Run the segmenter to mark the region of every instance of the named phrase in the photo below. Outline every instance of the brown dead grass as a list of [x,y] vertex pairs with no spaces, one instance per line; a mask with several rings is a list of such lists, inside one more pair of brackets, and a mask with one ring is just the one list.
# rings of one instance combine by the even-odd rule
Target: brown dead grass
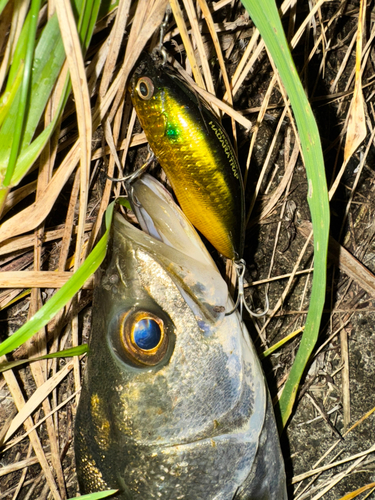
[[[375,233],[374,170],[373,48],[374,26],[373,12],[367,10],[362,32],[358,32],[359,2],[319,1],[308,8],[308,2],[286,0],[281,6],[285,28],[320,127],[333,203],[330,282],[321,334],[321,342],[302,387],[294,417],[287,430],[290,446],[284,446],[292,499],[337,499],[354,490],[357,498],[371,498],[367,484],[371,482],[371,454],[375,449],[370,432],[351,437],[372,422],[375,401],[370,386],[363,385],[356,374],[353,341],[362,335],[359,321],[375,322],[373,299],[375,292],[373,237]],[[0,301],[4,334],[12,332],[40,307],[52,289],[61,286],[94,244],[109,198],[121,194],[121,185],[107,181],[100,170],[104,168],[110,176],[122,175],[122,166],[136,163],[135,157],[147,140],[138,129],[124,85],[144,45],[158,42],[158,29],[166,8],[166,0],[139,0],[138,4],[124,0],[109,18],[100,20],[85,61],[81,59],[67,2],[58,2],[68,59],[63,71],[71,69],[73,96],[66,107],[66,116],[38,162],[39,171],[9,195],[6,220],[0,229],[1,288]],[[312,251],[306,198],[307,188],[291,111],[280,90],[280,83],[257,32],[240,3],[223,0],[214,4],[199,0],[199,10],[190,0],[172,1],[172,15],[163,40],[178,61],[187,54],[186,72],[194,77],[199,91],[225,116],[230,116],[247,187],[248,226],[247,259],[254,303],[261,306],[266,288],[270,297],[271,313],[266,319],[253,319],[253,334],[260,351],[303,326],[309,298]],[[80,388],[81,360],[43,362],[5,373],[0,382],[0,424],[3,447],[0,474],[0,498],[63,499],[76,493],[71,431]],[[14,354],[16,358],[52,352],[88,340],[90,291],[83,291],[49,326]],[[274,394],[281,390],[299,342],[296,338],[274,353],[265,367]],[[24,287],[32,289],[27,299],[11,304]],[[43,120],[48,125],[50,111],[58,100],[58,86]],[[35,201],[29,202],[29,193],[35,193]],[[345,141],[349,129],[352,144]],[[363,45],[356,50],[356,37]],[[358,426],[348,429],[357,420]]]

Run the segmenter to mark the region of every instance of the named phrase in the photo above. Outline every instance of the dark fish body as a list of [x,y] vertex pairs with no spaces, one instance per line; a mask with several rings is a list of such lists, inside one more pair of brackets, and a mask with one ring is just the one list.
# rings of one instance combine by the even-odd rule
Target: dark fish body
[[108,254],[99,274],[94,294],[92,331],[83,386],[76,418],[75,447],[77,470],[81,494],[118,487],[117,498],[122,500],[149,499],[178,500],[286,500],[285,473],[272,408],[259,361],[246,329],[237,312],[227,317],[223,311],[231,309],[232,303],[226,285],[196,232],[160,185],[148,175],[134,184],[134,193],[139,203],[137,216],[141,223],[153,236],[142,232],[117,215],[114,219]]
[[133,77],[131,87],[132,101],[151,148],[165,171],[183,211],[191,222],[213,245],[221,254],[230,259],[236,259],[242,256],[244,232],[244,191],[242,178],[237,159],[225,131],[208,105],[175,74],[165,66],[156,63],[148,56],[141,64]]

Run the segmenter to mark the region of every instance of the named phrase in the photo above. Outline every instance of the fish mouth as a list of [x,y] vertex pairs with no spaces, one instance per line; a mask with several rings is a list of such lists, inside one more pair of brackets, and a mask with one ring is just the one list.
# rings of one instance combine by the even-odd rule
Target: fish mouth
[[180,291],[183,298],[188,304],[198,319],[205,320],[212,324],[223,318],[228,307],[228,290],[224,281],[218,272],[175,248],[167,245],[133,226],[124,219],[119,214],[115,214],[112,231],[121,233],[134,249],[136,259],[140,258],[142,254],[146,254],[159,264],[166,271]]
[[228,289],[215,264],[196,231],[176,204],[168,191],[155,179],[151,176],[146,174],[131,185],[128,192],[132,193],[130,200],[133,209],[143,230],[138,229],[129,223],[117,213],[114,218],[114,232],[118,232],[131,242],[133,248],[145,252],[165,269],[178,287],[182,295],[197,316],[213,322],[224,316],[229,298]]
[[200,237],[192,225],[174,201],[172,196],[166,188],[152,176],[146,174],[131,186],[131,191],[132,195],[130,199],[131,204],[143,231],[152,236],[157,240],[164,242],[166,245],[179,251],[210,267],[213,271],[218,272],[215,264],[206,248],[202,242]]
[[[213,435],[208,437],[193,439],[195,440],[184,441],[173,443],[169,445],[164,443],[161,449],[166,451],[171,450],[177,450],[181,451],[185,449],[196,446],[198,444],[202,446],[214,447],[224,442],[236,442],[243,443],[247,441],[246,434],[245,432],[240,432],[236,433],[232,432],[225,432],[227,433],[219,434],[213,433]],[[160,447],[157,444],[156,447]]]

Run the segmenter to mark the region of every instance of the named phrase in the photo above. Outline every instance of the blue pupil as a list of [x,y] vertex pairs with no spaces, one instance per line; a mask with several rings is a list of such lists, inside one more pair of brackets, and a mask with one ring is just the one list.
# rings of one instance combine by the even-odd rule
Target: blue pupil
[[154,348],[159,344],[161,337],[161,330],[158,323],[152,319],[142,319],[135,324],[133,332],[135,344],[142,350],[150,350]]

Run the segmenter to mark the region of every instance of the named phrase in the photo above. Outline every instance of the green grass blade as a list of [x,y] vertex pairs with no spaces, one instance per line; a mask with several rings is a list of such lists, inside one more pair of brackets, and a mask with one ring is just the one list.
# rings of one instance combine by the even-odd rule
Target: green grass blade
[[32,0],[31,7],[28,17],[29,19],[29,35],[27,39],[27,47],[25,56],[25,60],[22,83],[20,89],[20,97],[18,101],[17,112],[10,155],[6,173],[3,182],[3,186],[7,187],[10,185],[20,149],[27,114],[29,90],[30,86],[33,60],[34,56],[35,38],[37,27],[38,17],[41,1],[42,0]]
[[1,308],[0,309],[1,310],[3,310],[9,307],[18,301],[24,298],[28,295],[30,294],[31,290],[30,288],[24,290],[15,297],[9,301],[6,305]]
[[116,199],[116,203],[127,208],[127,209],[131,210],[131,206],[128,198],[124,197],[119,197]]
[[9,74],[7,79],[6,86],[5,90],[9,92],[12,87],[17,73],[21,65],[24,65],[28,43],[28,34],[30,26],[30,12],[26,18],[16,45],[10,68],[9,69]]
[[9,0],[0,0],[0,15],[1,15]]
[[299,383],[317,340],[325,298],[327,253],[329,226],[329,208],[328,195],[321,144],[317,125],[291,56],[274,0],[241,0],[259,30],[276,65],[290,100],[297,125],[303,153],[308,181],[308,201],[311,213],[314,233],[314,268],[312,289],[309,309],[304,332],[301,341],[300,346],[279,403],[283,428],[291,413],[295,400]]
[[36,46],[31,85],[30,104],[30,111],[28,115],[25,131],[22,143],[22,149],[28,146],[33,138],[37,127],[41,118],[48,100],[53,89],[62,66],[65,59],[65,54],[58,24],[57,16],[53,15],[49,20],[47,24],[44,28]]
[[101,3],[98,16],[99,18],[100,19],[107,16],[118,6],[119,2],[119,0],[102,0]]
[[[53,15],[49,20],[43,30],[36,47],[33,61],[30,88],[30,94],[27,113],[21,113],[18,108],[20,101],[20,95],[17,95],[0,131],[0,171],[5,177],[3,186],[16,185],[26,174],[39,155],[58,121],[70,92],[70,85],[67,83],[65,92],[51,125],[46,129],[31,143],[65,58],[65,54],[58,23],[57,16]],[[88,2],[77,0],[75,7],[76,12],[80,13],[81,35],[83,42],[83,50],[86,51],[91,39],[100,6],[99,0]],[[13,84],[17,75],[16,71],[24,58],[27,49],[34,42],[35,38],[30,28],[31,11],[26,20],[18,42],[12,66],[8,78],[6,92],[14,88]],[[11,148],[15,129],[22,133],[20,140],[21,147],[16,148],[18,142],[14,142],[14,151],[10,157]],[[25,125],[22,131],[19,125],[20,120],[25,120]],[[14,155],[17,161],[14,167]]]
[[79,356],[88,352],[88,346],[87,344],[83,344],[78,346],[77,346],[66,349],[53,353],[48,354],[40,357],[42,358],[40,359],[48,359],[61,358],[68,357]]
[[1,98],[0,107],[0,128],[8,115],[12,104],[17,94],[19,88],[21,84],[23,75],[24,62],[20,62],[20,66],[13,83],[9,90],[5,90]]
[[22,179],[36,160],[42,151],[45,145],[52,133],[57,121],[59,117],[57,112],[53,120],[38,136],[30,145],[21,152],[18,158],[16,166],[12,178],[12,186],[16,186]]
[[[43,30],[35,50],[30,87],[29,102],[24,130],[22,132],[20,157],[24,153],[34,135],[39,122],[64,61],[65,55],[56,16],[52,16]],[[0,130],[0,173],[8,178],[13,173],[9,161],[10,151],[18,117],[18,107],[20,99],[19,91]],[[15,69],[25,56],[24,51],[28,39],[30,38],[28,16],[23,27],[17,46],[12,66],[8,77],[7,90],[12,89],[17,73]],[[35,156],[31,155],[29,164],[23,161],[21,169],[18,158],[14,172],[18,181],[25,175],[35,160]],[[48,138],[38,142],[44,144]],[[14,177],[10,184],[15,185]]]
[[269,348],[264,351],[264,352],[259,354],[259,358],[262,360],[269,356],[274,352],[279,349],[283,346],[290,340],[291,340],[301,333],[304,329],[304,327],[301,327],[296,330]]
[[61,287],[45,305],[26,323],[10,337],[0,344],[0,356],[8,353],[18,347],[29,339],[51,320],[56,313],[74,296],[83,285],[86,280],[96,271],[105,257],[114,207],[114,201],[108,207],[105,215],[106,225],[106,230],[103,236],[82,265],[74,274],[63,287]]
[[110,490],[99,492],[89,494],[78,497],[71,498],[70,500],[100,500],[100,499],[109,497],[109,496],[114,494],[119,491],[117,490],[111,489],[113,490]]
[[100,8],[101,0],[92,0],[86,3],[85,9],[83,10],[78,23],[78,28],[80,36],[81,42],[84,52],[86,51],[89,45],[98,15]]
[[6,371],[17,367],[23,365],[21,364],[29,363],[42,360],[56,358],[62,358],[75,356],[79,356],[88,352],[88,344],[82,344],[82,345],[63,350],[58,352],[45,355],[33,358],[27,359],[22,359],[14,361],[8,362],[0,363],[0,374]]
[[[66,87],[52,122],[48,126],[29,146],[27,146],[31,140],[46,104],[65,57],[64,47],[62,42],[58,24],[57,16],[53,16],[44,30],[37,47],[35,55],[35,61],[38,61],[35,66],[33,76],[31,107],[36,110],[29,118],[24,136],[23,145],[25,147],[20,154],[12,180],[13,185],[17,185],[27,172],[30,167],[37,159],[54,129],[58,121],[63,110],[70,91],[70,82],[66,81]],[[88,46],[92,36],[99,7],[99,0],[95,0],[91,6],[91,11],[87,8],[83,15],[88,18],[87,24],[83,38],[84,45]],[[52,43],[54,48],[52,57],[46,58],[45,55],[50,53]],[[44,96],[43,103],[38,95]],[[33,95],[36,102],[33,102]],[[81,9],[81,4],[77,8]]]

